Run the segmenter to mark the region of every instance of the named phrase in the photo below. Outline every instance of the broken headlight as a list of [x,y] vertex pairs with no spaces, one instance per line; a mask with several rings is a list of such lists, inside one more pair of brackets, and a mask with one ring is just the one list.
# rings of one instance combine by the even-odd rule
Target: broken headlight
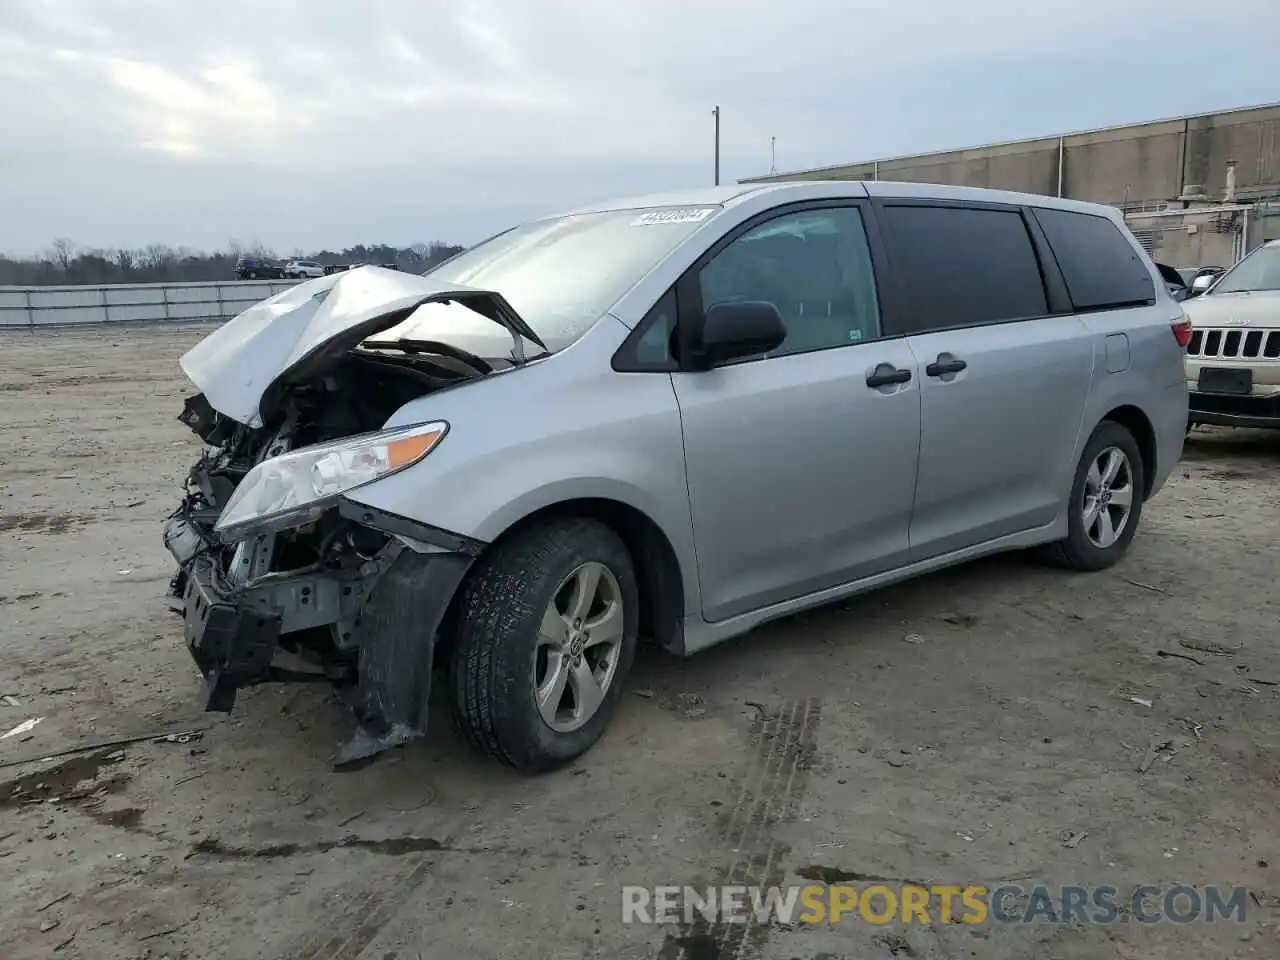
[[449,425],[440,421],[403,428],[395,428],[298,449],[260,462],[241,481],[216,522],[215,530],[224,542],[234,542],[252,534],[267,533],[311,523],[325,513],[345,493],[408,467],[424,458],[446,434]]

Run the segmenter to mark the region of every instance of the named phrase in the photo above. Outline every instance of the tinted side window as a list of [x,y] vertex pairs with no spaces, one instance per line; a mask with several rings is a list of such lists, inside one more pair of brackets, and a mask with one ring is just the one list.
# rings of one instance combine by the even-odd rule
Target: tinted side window
[[1154,301],[1154,286],[1147,267],[1129,241],[1114,222],[1105,217],[1059,210],[1037,209],[1035,215],[1054,253],[1074,306],[1080,310],[1147,304]]
[[878,298],[865,228],[859,210],[853,207],[829,207],[782,215],[748,230],[715,255],[699,272],[698,281],[704,311],[715,303],[754,300],[771,302],[779,309],[788,332],[785,341],[771,356],[779,356],[844,345],[881,336]]
[[886,206],[878,213],[889,249],[903,285],[906,311],[903,334],[1042,316],[1049,312],[1039,262],[1020,212],[947,206]]

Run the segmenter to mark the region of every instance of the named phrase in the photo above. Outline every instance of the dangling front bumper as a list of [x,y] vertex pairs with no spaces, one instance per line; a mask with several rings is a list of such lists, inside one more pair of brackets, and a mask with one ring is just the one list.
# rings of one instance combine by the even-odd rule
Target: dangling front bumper
[[[353,567],[313,566],[294,570],[257,573],[269,565],[275,534],[238,544],[230,570],[225,570],[194,523],[177,514],[164,525],[164,542],[180,566],[169,591],[181,601],[185,644],[205,682],[204,707],[208,711],[231,712],[239,689],[267,682],[326,681],[334,683],[353,709],[358,729],[340,753],[339,763],[353,763],[425,734],[433,657],[438,631],[462,579],[483,544],[344,501],[339,509],[344,518],[389,535],[384,548]],[[304,636],[325,638],[323,656],[298,640]]]

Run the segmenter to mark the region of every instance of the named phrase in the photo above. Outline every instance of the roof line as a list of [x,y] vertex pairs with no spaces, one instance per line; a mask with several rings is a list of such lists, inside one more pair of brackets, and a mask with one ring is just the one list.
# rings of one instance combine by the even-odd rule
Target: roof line
[[1280,101],[1267,103],[1140,121],[1038,136],[1025,137],[960,147],[812,167],[742,178],[738,182],[744,184],[773,181],[795,175],[817,173],[867,165],[928,158],[963,152],[1024,144],[1044,140],[1053,140],[1159,124],[1221,116],[1280,107]]

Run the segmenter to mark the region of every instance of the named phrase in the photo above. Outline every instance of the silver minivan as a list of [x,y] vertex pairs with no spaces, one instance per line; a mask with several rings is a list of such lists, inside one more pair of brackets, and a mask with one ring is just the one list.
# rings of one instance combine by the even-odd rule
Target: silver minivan
[[1161,488],[1181,454],[1188,404],[1183,358],[1191,327],[1115,209],[1038,196],[908,183],[807,182],[731,187],[605,204],[512,228],[417,277],[370,266],[302,283],[247,310],[186,353],[180,364],[197,389],[180,416],[206,443],[163,538],[180,566],[171,587],[184,613],[186,642],[206,682],[207,709],[230,711],[237,688],[270,680],[329,680],[347,697],[358,723],[338,762],[359,762],[424,733],[433,674],[446,679],[459,727],[479,749],[526,772],[551,769],[587,751],[619,709],[620,693],[640,639],[686,656],[782,616],[997,551],[1034,547],[1059,566],[1094,572],[1116,563],[1135,536],[1144,502]]

